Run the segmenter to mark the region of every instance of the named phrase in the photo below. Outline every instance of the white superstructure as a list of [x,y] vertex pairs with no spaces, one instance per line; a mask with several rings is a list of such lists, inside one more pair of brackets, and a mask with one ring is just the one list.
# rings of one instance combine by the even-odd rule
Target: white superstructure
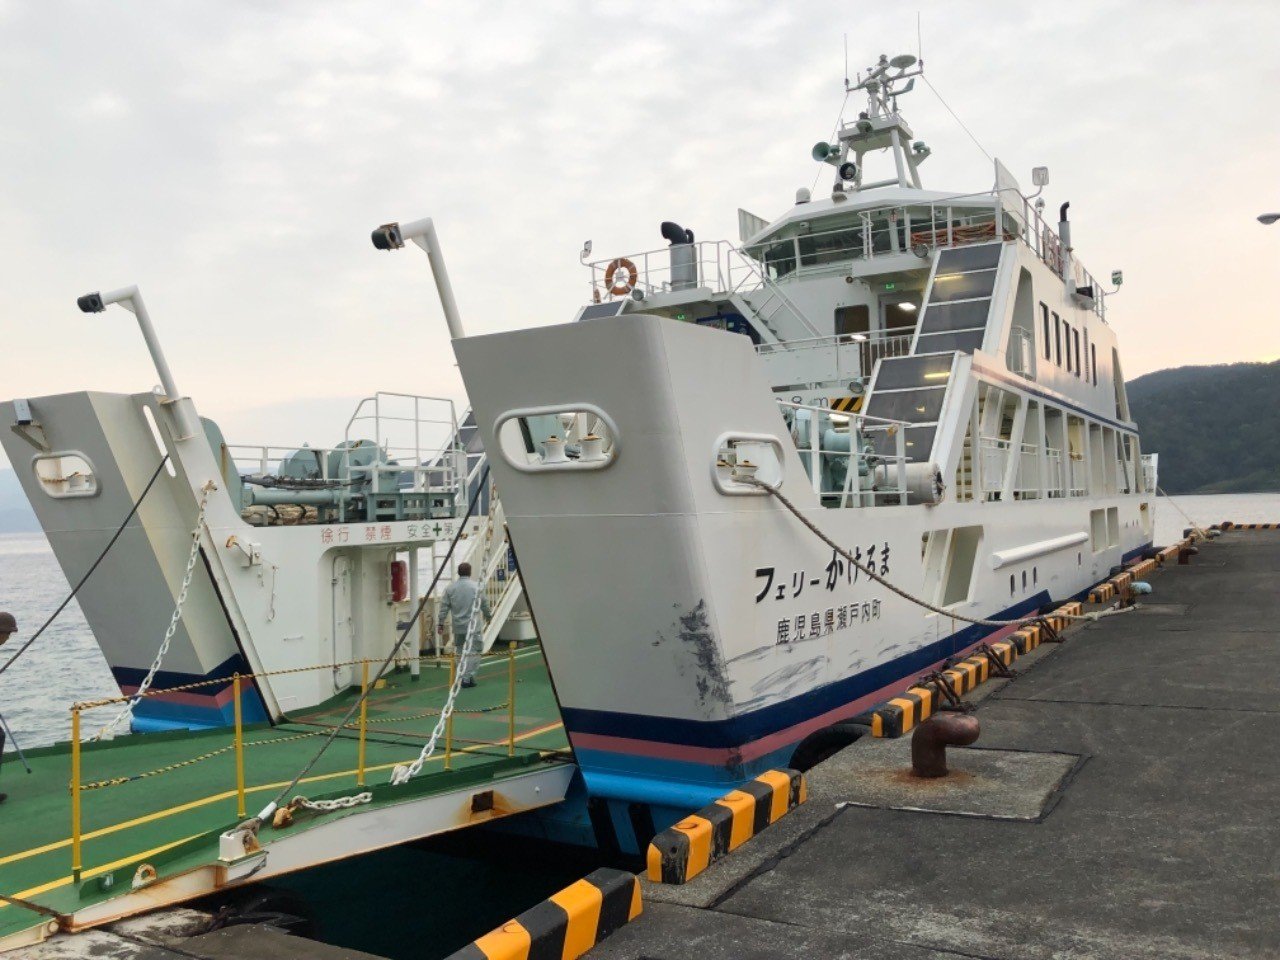
[[[867,109],[812,152],[835,169],[831,191],[815,198],[802,189],[792,207],[771,222],[740,210],[741,242],[705,242],[671,221],[661,227],[667,248],[590,263],[592,296],[574,323],[454,341],[576,753],[592,794],[679,808],[789,758],[805,736],[866,709],[992,634],[899,598],[846,563],[746,475],[778,486],[812,523],[894,583],[930,603],[969,617],[1014,618],[1079,594],[1152,543],[1155,459],[1143,458],[1129,412],[1106,295],[1072,250],[1064,203],[1056,231],[998,160],[991,189],[961,193],[923,189],[919,166],[930,154],[897,109],[919,68],[910,56],[878,61],[852,89],[867,94]],[[892,156],[883,180],[870,180],[863,165],[881,150]]]

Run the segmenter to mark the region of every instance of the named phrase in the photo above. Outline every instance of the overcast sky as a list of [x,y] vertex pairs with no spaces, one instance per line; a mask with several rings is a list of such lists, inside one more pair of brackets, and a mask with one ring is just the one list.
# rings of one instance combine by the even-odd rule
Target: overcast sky
[[[423,256],[374,252],[367,235],[378,222],[434,216],[469,332],[569,321],[589,290],[577,253],[588,237],[601,258],[659,247],[658,222],[673,218],[706,239],[736,238],[738,206],[772,220],[817,173],[808,148],[829,134],[842,100],[844,32],[852,71],[883,53],[916,52],[916,10],[921,10],[927,76],[987,149],[1028,185],[1032,165],[1050,166],[1049,210],[1070,199],[1077,252],[1096,276],[1123,267],[1126,286],[1108,305],[1128,377],[1172,365],[1277,358],[1280,348],[1272,290],[1280,257],[1280,225],[1265,229],[1254,216],[1280,207],[1280,3],[701,3],[572,3],[84,2],[0,0],[0,381],[0,396],[33,396],[89,388],[135,393],[156,381],[129,314],[80,315],[74,297],[88,291],[140,283],[181,388],[237,442],[336,443],[354,399],[381,389],[461,397],[460,382]],[[962,192],[990,187],[992,165],[928,90],[920,84],[901,109],[934,152],[922,171],[927,187]]]

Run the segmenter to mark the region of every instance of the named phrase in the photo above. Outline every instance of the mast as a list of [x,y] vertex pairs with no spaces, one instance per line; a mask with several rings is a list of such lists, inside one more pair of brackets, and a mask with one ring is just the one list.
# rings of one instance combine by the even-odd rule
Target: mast
[[[877,63],[867,68],[865,77],[860,73],[855,84],[845,80],[846,93],[865,91],[868,103],[855,122],[840,125],[835,143],[819,142],[812,150],[813,159],[832,164],[838,169],[832,192],[843,195],[849,188],[854,192],[888,186],[922,189],[918,167],[932,152],[923,141],[918,141],[898,110],[898,98],[912,91],[915,77],[923,74],[923,64],[912,54],[903,54],[890,58],[882,53]],[[888,148],[892,151],[895,168],[895,177],[868,183],[864,181],[863,157],[869,152]]]

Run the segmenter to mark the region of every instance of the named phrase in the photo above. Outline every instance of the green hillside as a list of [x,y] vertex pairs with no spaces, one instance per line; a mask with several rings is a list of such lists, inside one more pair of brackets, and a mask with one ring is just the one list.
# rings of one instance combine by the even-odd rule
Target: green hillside
[[1160,486],[1169,493],[1224,493],[1280,491],[1280,361],[1207,366],[1189,366],[1153,372],[1131,381],[1127,386],[1132,417],[1140,428],[1143,452],[1159,454]]

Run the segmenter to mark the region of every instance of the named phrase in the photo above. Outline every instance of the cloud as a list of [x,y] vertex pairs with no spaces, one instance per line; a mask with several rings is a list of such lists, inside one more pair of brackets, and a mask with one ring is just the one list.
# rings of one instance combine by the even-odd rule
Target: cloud
[[[829,133],[842,98],[844,32],[852,69],[917,42],[914,10],[830,2],[388,4],[229,1],[208,5],[0,4],[0,251],[7,267],[0,372],[8,396],[88,388],[146,390],[156,379],[128,315],[80,316],[71,301],[85,290],[141,283],[179,383],[210,416],[235,419],[248,407],[297,411],[297,398],[367,395],[382,387],[458,396],[461,388],[424,260],[374,253],[367,232],[380,221],[434,216],[469,330],[481,332],[569,320],[589,290],[576,254],[588,236],[600,256],[659,248],[658,222],[675,218],[706,238],[736,238],[736,208],[776,217],[815,175],[808,146]],[[1050,207],[1070,198],[1079,253],[1098,276],[1123,266],[1128,282],[1111,309],[1130,375],[1185,362],[1218,362],[1280,352],[1280,334],[1245,280],[1272,273],[1280,238],[1252,221],[1275,178],[1278,8],[1273,4],[1081,4],[1060,8],[1010,3],[925,3],[922,34],[930,78],[984,145],[1023,178],[1038,163],[1051,166]],[[987,188],[991,164],[925,87],[903,109],[935,153],[924,169],[928,185],[960,191]],[[1229,70],[1212,52],[1230,50]]]

